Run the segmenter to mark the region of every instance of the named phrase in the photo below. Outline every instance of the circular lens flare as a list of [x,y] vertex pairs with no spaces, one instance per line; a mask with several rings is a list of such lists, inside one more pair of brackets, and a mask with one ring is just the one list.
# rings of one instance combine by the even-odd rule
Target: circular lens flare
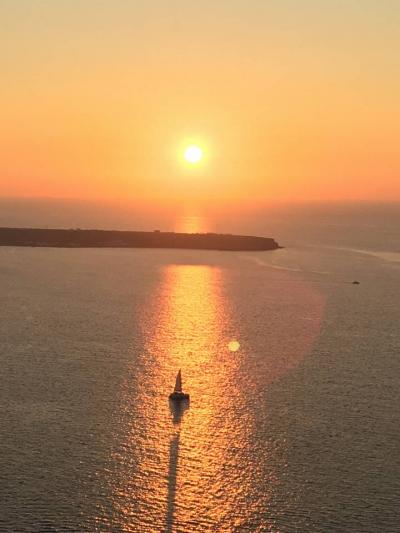
[[202,159],[203,155],[203,151],[199,146],[195,145],[190,145],[185,149],[184,154],[184,159],[188,162],[192,164],[196,164],[197,163]]
[[237,341],[233,340],[228,343],[228,347],[229,351],[233,352],[237,352],[238,351],[240,347],[240,343]]

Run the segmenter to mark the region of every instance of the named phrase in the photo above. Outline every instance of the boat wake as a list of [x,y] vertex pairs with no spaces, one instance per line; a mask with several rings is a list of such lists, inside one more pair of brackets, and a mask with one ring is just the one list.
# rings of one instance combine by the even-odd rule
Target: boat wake
[[292,272],[307,273],[322,275],[326,275],[331,272],[315,270],[298,268],[299,267],[290,267],[264,261],[258,257],[252,256],[243,256],[243,258],[256,264],[263,267],[271,268],[277,270]]
[[389,252],[370,250],[347,247],[328,246],[324,246],[324,248],[354,253],[371,256],[380,259],[384,261],[389,262],[400,263],[400,252]]

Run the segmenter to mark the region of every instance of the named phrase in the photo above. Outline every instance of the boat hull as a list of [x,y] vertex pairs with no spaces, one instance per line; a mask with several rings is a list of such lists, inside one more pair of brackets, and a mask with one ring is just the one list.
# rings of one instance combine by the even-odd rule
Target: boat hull
[[175,401],[184,401],[184,400],[188,401],[190,398],[189,394],[181,392],[174,392],[169,395],[169,399]]

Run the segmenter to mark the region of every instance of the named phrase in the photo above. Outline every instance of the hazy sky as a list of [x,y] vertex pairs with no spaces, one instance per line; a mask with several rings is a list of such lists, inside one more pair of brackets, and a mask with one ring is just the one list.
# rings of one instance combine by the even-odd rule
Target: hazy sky
[[[400,199],[400,0],[243,0],[190,2],[179,0],[0,0],[0,79],[0,195],[5,196],[38,196],[96,198],[129,198],[157,203],[182,201],[259,202],[274,200]],[[191,140],[205,148],[206,159],[194,169],[182,162],[181,150]]]

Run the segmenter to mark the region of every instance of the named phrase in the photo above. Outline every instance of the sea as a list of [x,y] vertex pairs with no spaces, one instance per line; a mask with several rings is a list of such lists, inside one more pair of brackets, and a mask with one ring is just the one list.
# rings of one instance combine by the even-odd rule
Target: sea
[[[0,531],[9,533],[64,532],[144,533],[149,532],[400,533],[400,204],[332,204],[284,205],[203,215],[189,210],[152,216],[126,206],[47,200],[1,200],[0,226],[37,227],[66,227],[224,232],[274,237],[283,248],[266,252],[236,252],[156,249],[106,249],[0,248]],[[172,406],[168,399],[179,368],[190,403]]]

